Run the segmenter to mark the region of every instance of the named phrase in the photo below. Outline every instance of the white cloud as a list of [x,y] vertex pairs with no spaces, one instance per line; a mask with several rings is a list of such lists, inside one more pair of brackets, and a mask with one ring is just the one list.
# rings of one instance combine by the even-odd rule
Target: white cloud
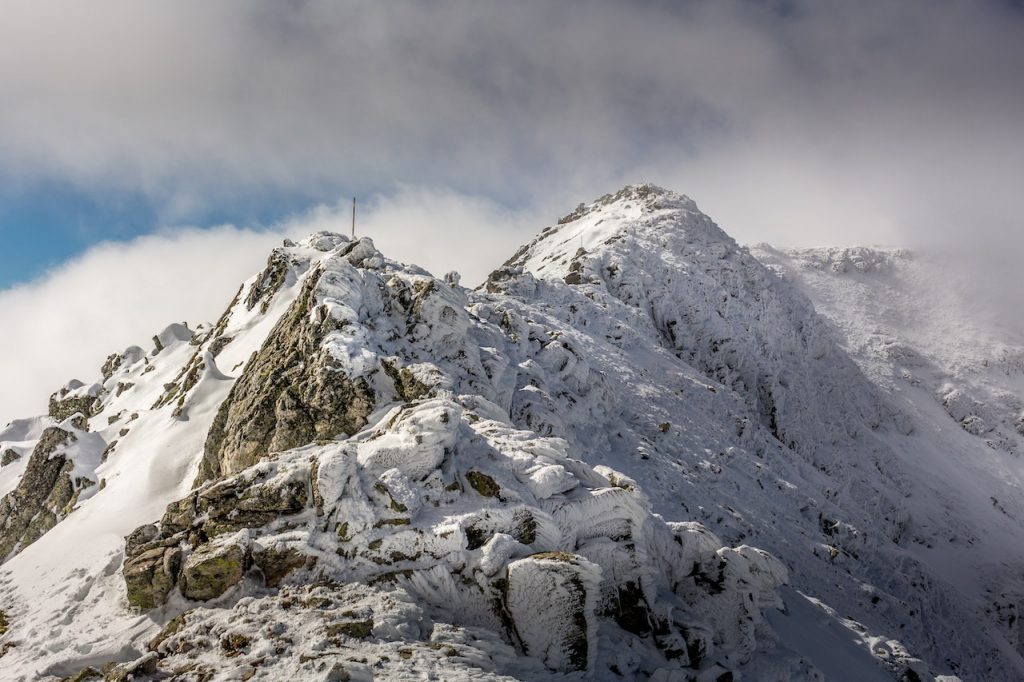
[[689,193],[741,238],[793,242],[920,241],[986,232],[1007,240],[1021,230],[981,225],[977,214],[957,215],[966,205],[1004,216],[1018,212],[1024,114],[1022,13],[988,0],[753,3],[745,0],[710,2],[508,2],[226,1],[47,3],[16,0],[7,4],[0,30],[0,171],[19,181],[56,177],[97,192],[112,188],[146,193],[177,220],[270,190],[325,196],[404,182],[495,196],[530,207],[576,203],[643,176]]
[[150,338],[169,323],[215,318],[244,278],[248,277],[276,240],[271,235],[227,227],[208,230],[186,229],[138,238],[130,243],[104,243],[32,283],[0,292],[0,329],[4,329],[0,350],[3,366],[3,389],[0,393],[0,424],[11,419],[46,412],[46,398],[71,378],[94,381],[99,379],[99,368],[106,356],[133,344],[150,347]]
[[[210,229],[180,228],[142,237],[126,243],[103,243],[33,283],[0,292],[0,365],[4,388],[0,392],[0,426],[13,418],[45,412],[46,397],[70,379],[97,380],[104,357],[134,344],[149,348],[151,337],[171,322],[197,323],[216,320],[242,281],[261,269],[269,252],[284,236],[301,237],[319,230],[350,231],[350,206],[343,202],[336,207],[319,207],[268,230],[256,231],[227,226]],[[360,236],[372,236],[378,248],[390,258],[418,264],[438,274],[459,269],[468,287],[479,283],[539,227],[533,216],[508,211],[487,200],[424,188],[404,187],[389,195],[377,195],[359,210],[357,229]]]
[[[1024,248],[1021,199],[1024,114],[1022,12],[985,0],[718,2],[539,2],[264,0],[66,3],[11,0],[0,23],[0,181],[11,187],[56,179],[87,193],[139,192],[172,223],[267,193],[324,196],[406,185],[369,201],[361,225],[388,255],[439,271],[462,267],[472,282],[554,216],[629,181],[644,179],[684,191],[738,240],[797,244],[884,242],[955,252],[963,275],[1017,318],[1024,302],[1018,271]],[[147,337],[169,319],[214,317],[242,277],[258,267],[270,235],[224,228],[205,233],[187,230],[96,249],[36,284],[0,294],[4,376],[17,393],[40,397],[74,373],[86,374],[105,353]],[[347,206],[313,211],[280,228],[334,224],[347,231]],[[95,316],[112,301],[129,313],[104,323]],[[19,399],[0,392],[0,418]]]
[[[542,227],[554,223],[558,215],[536,209],[516,210],[505,208],[486,198],[463,195],[444,189],[403,186],[391,194],[373,196],[367,205],[358,209],[357,232],[360,236],[370,236],[381,251],[390,258],[419,265],[438,275],[456,269],[463,275],[463,285],[472,287],[479,284],[523,243],[533,238]],[[309,232],[311,228],[346,232],[349,228],[350,205],[343,203],[337,207],[317,209],[289,224],[290,229]]]

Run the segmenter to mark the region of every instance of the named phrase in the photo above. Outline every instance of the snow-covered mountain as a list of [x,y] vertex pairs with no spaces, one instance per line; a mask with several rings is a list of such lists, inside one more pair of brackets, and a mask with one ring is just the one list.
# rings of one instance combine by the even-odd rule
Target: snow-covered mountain
[[0,432],[0,664],[4,679],[178,679],[182,680],[541,679],[761,680],[1022,679],[1024,646],[1016,611],[1024,591],[1019,452],[1024,346],[1005,334],[981,350],[956,329],[904,324],[906,315],[928,318],[913,297],[914,260],[902,252],[742,249],[684,196],[643,184],[580,206],[522,248],[477,290],[384,257],[369,240],[324,233],[278,248],[211,326],[172,325],[155,337],[150,352],[135,346],[108,358],[95,384],[72,382],[54,394],[48,415],[16,421]]

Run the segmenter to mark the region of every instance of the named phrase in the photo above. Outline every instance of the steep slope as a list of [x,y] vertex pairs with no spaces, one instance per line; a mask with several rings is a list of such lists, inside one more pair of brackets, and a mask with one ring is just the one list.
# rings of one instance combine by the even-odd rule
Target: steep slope
[[[296,261],[286,281],[264,295],[266,310],[251,309],[237,296],[217,324],[194,332],[177,323],[154,337],[152,352],[133,347],[106,360],[101,384],[86,386],[74,381],[51,400],[52,415],[14,422],[0,434],[4,445],[26,454],[39,446],[39,441],[81,392],[90,396],[86,406],[80,400],[68,422],[95,443],[97,456],[76,460],[89,465],[75,475],[95,483],[77,497],[77,506],[34,544],[19,544],[20,552],[0,568],[0,601],[10,623],[4,659],[4,671],[20,669],[16,659],[22,656],[25,679],[32,679],[51,662],[76,656],[99,662],[126,656],[132,636],[154,625],[127,612],[122,604],[125,589],[119,573],[125,536],[140,524],[160,517],[166,504],[190,490],[196,460],[217,410],[233,383],[217,367],[237,370],[262,343],[277,318],[287,309],[297,293],[297,277],[334,246],[333,238],[318,235],[288,252]],[[27,470],[33,458],[23,457],[0,471],[8,491],[36,476]],[[21,541],[6,528],[0,528],[2,542]],[[35,499],[52,496],[44,485]],[[254,276],[240,291],[251,289],[259,278]]]
[[920,468],[934,472],[946,483],[934,491],[942,496],[944,506],[955,509],[965,528],[955,536],[942,527],[920,528],[921,541],[911,549],[971,600],[984,619],[997,622],[1002,634],[1019,651],[1024,650],[1019,621],[1024,586],[1013,567],[1024,562],[1022,530],[1024,469],[1019,456],[1024,438],[1020,427],[1024,406],[1024,342],[1018,321],[993,319],[987,308],[967,294],[972,290],[954,279],[942,260],[900,249],[829,248],[782,251],[761,245],[754,250],[758,257],[802,287],[838,330],[846,348],[873,381],[895,396],[919,426],[913,454]]
[[[614,452],[618,467],[635,476],[660,512],[684,505],[703,509],[710,527],[727,539],[753,542],[784,558],[795,584],[875,631],[896,637],[933,664],[969,678],[1014,679],[1021,669],[1020,656],[949,578],[941,562],[923,561],[918,551],[939,536],[970,549],[978,531],[950,501],[948,467],[921,466],[921,433],[933,433],[931,425],[915,423],[901,403],[871,383],[837,345],[839,337],[797,288],[781,280],[733,242],[685,197],[647,186],[627,189],[576,210],[518,253],[488,286],[492,289],[509,288],[517,300],[550,300],[544,312],[584,336],[576,344],[593,343],[587,354],[622,348],[619,362],[610,363],[616,387],[631,386],[642,398],[636,412],[665,415],[665,424],[681,411],[682,428],[665,438],[651,428],[629,439],[630,426],[644,418],[623,406],[624,440],[580,427],[589,421],[573,414],[559,420],[570,441],[602,453]],[[700,416],[698,392],[674,394],[671,364],[652,363],[646,386],[637,381],[638,349],[652,340],[682,360],[719,393],[724,386],[747,407],[708,409]],[[540,284],[517,272],[521,266],[543,277]],[[969,559],[978,568],[988,560],[980,555]],[[539,297],[522,287],[551,290]]]
[[[971,529],[941,494],[950,486],[912,457],[926,424],[869,380],[804,294],[742,250],[687,198],[645,184],[582,206],[522,249],[477,292],[385,258],[369,242],[322,233],[275,251],[263,273],[248,281],[218,324],[193,332],[174,326],[158,338],[156,356],[134,350],[111,362],[99,387],[72,386],[55,396],[55,417],[17,422],[2,433],[14,454],[26,454],[62,411],[88,412],[92,433],[114,447],[92,473],[98,485],[46,534],[0,567],[0,606],[10,622],[3,663],[16,679],[67,675],[112,661],[148,677],[228,679],[238,671],[253,679],[363,679],[372,674],[397,679],[429,671],[447,679],[577,677],[702,680],[744,674],[754,679],[925,679],[949,671],[970,679],[1015,679],[1024,668],[1009,642],[918,548],[941,532],[966,543]],[[20,478],[25,456],[9,464]]]
[[83,403],[71,389],[54,399],[107,444],[108,459],[94,469],[101,488],[42,538],[6,563],[0,595],[11,625],[4,657],[15,679],[93,673],[102,663],[128,661],[107,675],[231,677],[241,664],[263,679],[323,676],[340,679],[381,671],[392,677],[427,669],[443,669],[445,677],[517,675],[531,679],[574,670],[612,676],[700,669],[712,677],[753,664],[781,678],[810,665],[784,650],[763,661],[755,653],[773,648],[761,609],[775,604],[787,571],[770,555],[749,547],[729,548],[697,523],[664,523],[628,476],[569,457],[567,442],[513,426],[506,408],[515,392],[514,369],[501,329],[473,315],[467,291],[381,257],[370,241],[317,235],[273,254],[265,272],[245,285],[220,322],[195,336],[179,325],[159,336],[153,355],[129,350]]

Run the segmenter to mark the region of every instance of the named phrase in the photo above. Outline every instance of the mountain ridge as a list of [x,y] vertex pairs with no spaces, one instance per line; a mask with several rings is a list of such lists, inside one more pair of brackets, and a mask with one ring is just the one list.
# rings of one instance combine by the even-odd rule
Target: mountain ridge
[[[315,639],[311,624],[288,615],[286,600],[363,603],[359,617],[335,614],[336,641],[365,650],[394,677],[421,667],[464,676],[475,670],[534,679],[556,671],[669,679],[745,673],[766,678],[819,677],[829,665],[797,642],[811,631],[785,613],[816,613],[836,631],[862,675],[1005,675],[1021,660],[991,632],[958,623],[980,623],[970,604],[947,592],[932,568],[903,548],[921,537],[921,511],[940,528],[957,526],[951,513],[906,504],[924,488],[908,470],[902,444],[919,425],[863,375],[809,299],[738,245],[682,195],[641,184],[582,206],[525,246],[475,292],[387,259],[368,240],[321,233],[274,250],[264,271],[246,281],[218,324],[159,334],[155,353],[125,352],[109,362],[98,398],[71,386],[55,403],[82,410],[106,444],[87,496],[68,518],[83,529],[122,528],[129,548],[112,541],[76,572],[88,606],[70,611],[55,597],[33,611],[21,596],[32,585],[58,595],[63,576],[52,546],[74,530],[67,519],[0,568],[0,607],[16,601],[6,657],[23,674],[66,676],[111,660],[159,677],[191,662],[216,672],[234,655],[250,661],[280,635],[232,626],[232,612],[244,621],[256,613]],[[332,675],[300,647],[254,669],[253,674]],[[118,478],[140,486],[150,499],[113,524],[97,503],[124,489]],[[470,606],[430,566],[458,567],[498,611]],[[46,654],[26,636],[61,618],[70,622],[70,645]],[[131,644],[118,652],[76,627],[88,614]],[[540,626],[534,594],[568,584],[547,624]],[[38,428],[22,423],[0,433],[0,441],[27,450]],[[845,622],[782,583],[793,583],[857,619]],[[149,614],[132,623],[124,617],[124,595]],[[236,644],[202,645],[204,629],[214,628]],[[382,577],[406,597],[390,603],[375,586]],[[358,680],[365,665],[337,658],[338,669]],[[322,580],[361,583],[360,588],[310,587]],[[410,624],[426,617],[436,625],[416,634]],[[54,582],[25,572],[41,562]],[[477,644],[456,633],[471,628]],[[457,654],[435,661],[446,646]]]

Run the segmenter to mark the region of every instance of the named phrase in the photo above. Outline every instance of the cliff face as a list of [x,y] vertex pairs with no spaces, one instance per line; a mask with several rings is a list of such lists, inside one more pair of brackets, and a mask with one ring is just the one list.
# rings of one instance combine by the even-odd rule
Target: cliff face
[[[0,500],[0,557],[8,558],[39,539],[73,509],[82,490],[97,483],[89,478],[75,476],[74,456],[81,456],[82,448],[89,449],[89,443],[78,443],[80,435],[88,437],[80,428],[67,424],[63,427],[50,427],[43,431],[29,458],[17,487]],[[95,451],[96,439],[92,439],[92,446]],[[76,424],[84,427],[83,419]],[[69,450],[77,450],[73,456]]]
[[[648,185],[627,188],[577,209],[522,248],[476,292],[387,258],[368,240],[323,233],[273,251],[264,271],[247,281],[216,324],[191,330],[175,324],[157,336],[152,353],[134,347],[107,360],[99,385],[71,384],[54,396],[55,411],[77,413],[19,422],[0,433],[0,450],[15,453],[0,473],[6,541],[16,552],[30,536],[43,537],[1,567],[0,606],[10,623],[3,663],[19,679],[68,676],[109,664],[108,675],[228,677],[239,669],[251,678],[342,679],[431,674],[447,679],[541,679],[565,674],[606,679],[716,679],[733,674],[759,679],[817,679],[840,655],[857,679],[929,678],[942,671],[1009,680],[1020,662],[928,554],[917,550],[942,535],[968,545],[977,527],[945,503],[947,488],[916,466],[914,455],[932,428],[866,375],[804,293],[738,246],[686,197]],[[59,645],[30,634],[61,621]],[[819,648],[806,645],[821,628],[836,634]]]
[[352,435],[363,425],[373,405],[371,391],[365,382],[348,378],[341,369],[334,366],[329,355],[322,347],[325,337],[337,327],[323,308],[315,309],[316,290],[324,273],[310,273],[297,298],[271,332],[266,343],[247,365],[219,411],[206,443],[198,483],[235,473],[275,452],[281,452],[318,440],[329,440],[340,434]]

